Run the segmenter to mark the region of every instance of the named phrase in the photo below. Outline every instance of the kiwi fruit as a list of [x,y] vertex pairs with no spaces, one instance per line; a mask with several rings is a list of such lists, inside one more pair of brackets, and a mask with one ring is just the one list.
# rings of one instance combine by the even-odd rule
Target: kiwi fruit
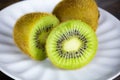
[[76,20],[81,20],[91,26],[94,31],[96,31],[96,30],[98,26],[98,22],[99,14],[98,7],[95,1],[96,0],[63,0],[59,3],[58,4],[53,11],[53,14],[57,16],[55,17],[59,17],[57,18],[62,22],[69,20],[75,19]]
[[82,67],[89,63],[93,58],[95,56],[98,46],[98,41],[95,33],[93,29],[87,24],[86,23],[79,20],[70,20],[65,22],[64,22],[59,25],[52,30],[48,37],[46,41],[46,52],[48,57],[53,64],[57,67],[63,69],[71,70],[73,69],[77,69]]
[[58,25],[59,24],[59,20],[53,15],[48,13],[44,13],[37,12],[33,13],[30,13],[26,14],[19,19],[18,20],[15,25],[14,28],[13,32],[14,40],[16,44],[22,51],[28,55],[33,59],[38,60],[42,60],[46,59],[46,55],[45,48],[46,39],[52,28]]

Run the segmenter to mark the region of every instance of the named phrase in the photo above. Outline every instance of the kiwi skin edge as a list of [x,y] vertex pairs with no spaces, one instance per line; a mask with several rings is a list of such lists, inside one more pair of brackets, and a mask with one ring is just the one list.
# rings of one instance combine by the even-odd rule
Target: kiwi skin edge
[[[30,46],[31,39],[30,37],[35,33],[31,33],[35,31],[33,31],[36,27],[36,25],[40,24],[42,20],[44,22],[42,19],[46,18],[51,19],[51,17],[53,21],[56,21],[52,23],[54,23],[54,27],[59,24],[59,20],[53,15],[49,13],[33,12],[34,13],[29,13],[24,15],[18,19],[14,27],[13,34],[14,41],[17,47],[19,47],[21,51],[31,57],[32,59],[37,60],[43,60],[47,57],[46,54],[40,53],[39,55],[39,52],[33,53],[31,53],[31,51],[36,52],[30,49],[33,49],[29,47],[33,46],[31,44]],[[49,21],[48,19],[48,22],[42,23],[44,24],[48,24]]]

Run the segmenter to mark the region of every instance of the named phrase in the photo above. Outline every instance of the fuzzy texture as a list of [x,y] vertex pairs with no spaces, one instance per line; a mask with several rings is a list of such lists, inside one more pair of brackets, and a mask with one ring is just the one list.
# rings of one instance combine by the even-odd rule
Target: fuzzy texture
[[[41,13],[37,12],[39,13],[35,12],[37,13],[30,13],[23,16],[19,19],[18,20],[15,25],[13,32],[13,34],[14,40],[16,44],[21,50],[32,58],[36,60],[42,60],[46,58],[46,56],[45,51],[44,53],[41,49],[37,48],[36,48],[34,40],[33,41],[34,34],[36,34],[37,29],[39,29],[43,27],[45,27],[45,25],[54,24],[53,26],[56,26],[59,22],[59,21],[54,15],[46,13]],[[45,42],[45,40],[47,36],[45,35],[46,36],[43,40],[42,38],[39,40],[43,41],[44,44]],[[51,23],[50,21],[49,23],[49,19],[52,19]],[[42,45],[42,43],[38,44],[41,45]]]
[[62,1],[57,5],[53,11],[53,15],[54,13],[60,20],[62,22],[73,19],[77,20],[81,20],[85,22],[91,26],[94,31],[96,31],[97,27],[98,27],[98,23],[99,13],[97,5],[95,1],[93,0],[64,0]]

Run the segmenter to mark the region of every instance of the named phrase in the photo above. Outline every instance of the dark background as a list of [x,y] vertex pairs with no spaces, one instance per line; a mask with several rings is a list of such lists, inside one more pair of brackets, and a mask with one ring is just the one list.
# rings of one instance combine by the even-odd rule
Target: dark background
[[[120,0],[96,0],[98,4],[98,6],[106,10],[112,14],[117,18],[120,20]],[[0,10],[9,5],[16,2],[21,1],[19,0],[0,0]],[[0,71],[0,80],[14,80],[12,79]],[[118,77],[113,80],[120,80],[120,76],[118,76]]]

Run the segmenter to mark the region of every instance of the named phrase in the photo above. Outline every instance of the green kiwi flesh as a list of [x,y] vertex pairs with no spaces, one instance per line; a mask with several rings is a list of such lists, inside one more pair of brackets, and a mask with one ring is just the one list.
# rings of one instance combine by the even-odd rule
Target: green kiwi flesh
[[48,57],[54,65],[58,67],[59,68],[71,70],[71,69],[75,69],[80,68],[84,66],[90,62],[93,58],[95,55],[97,50],[98,44],[97,38],[95,33],[91,27],[85,23],[79,20],[69,20],[71,21],[67,21],[62,23],[52,30],[47,39],[46,44],[46,50]]
[[25,53],[29,55],[32,59],[37,60],[42,60],[46,59],[47,55],[46,57],[45,47],[46,39],[52,28],[56,27],[59,23],[59,21],[54,15],[47,13],[43,13],[38,12],[34,13],[30,13],[26,14],[19,19],[16,23],[14,29],[14,38],[15,42],[20,49]]
[[33,30],[33,34],[31,34],[30,41],[31,39],[30,44],[30,49],[31,53],[35,53],[33,54],[31,55],[33,56],[37,59],[45,59],[47,55],[46,54],[45,49],[45,45],[47,37],[52,29],[52,28],[57,26],[59,22],[57,18],[54,16],[55,17],[47,16],[45,17],[44,17],[34,26],[36,26]]

